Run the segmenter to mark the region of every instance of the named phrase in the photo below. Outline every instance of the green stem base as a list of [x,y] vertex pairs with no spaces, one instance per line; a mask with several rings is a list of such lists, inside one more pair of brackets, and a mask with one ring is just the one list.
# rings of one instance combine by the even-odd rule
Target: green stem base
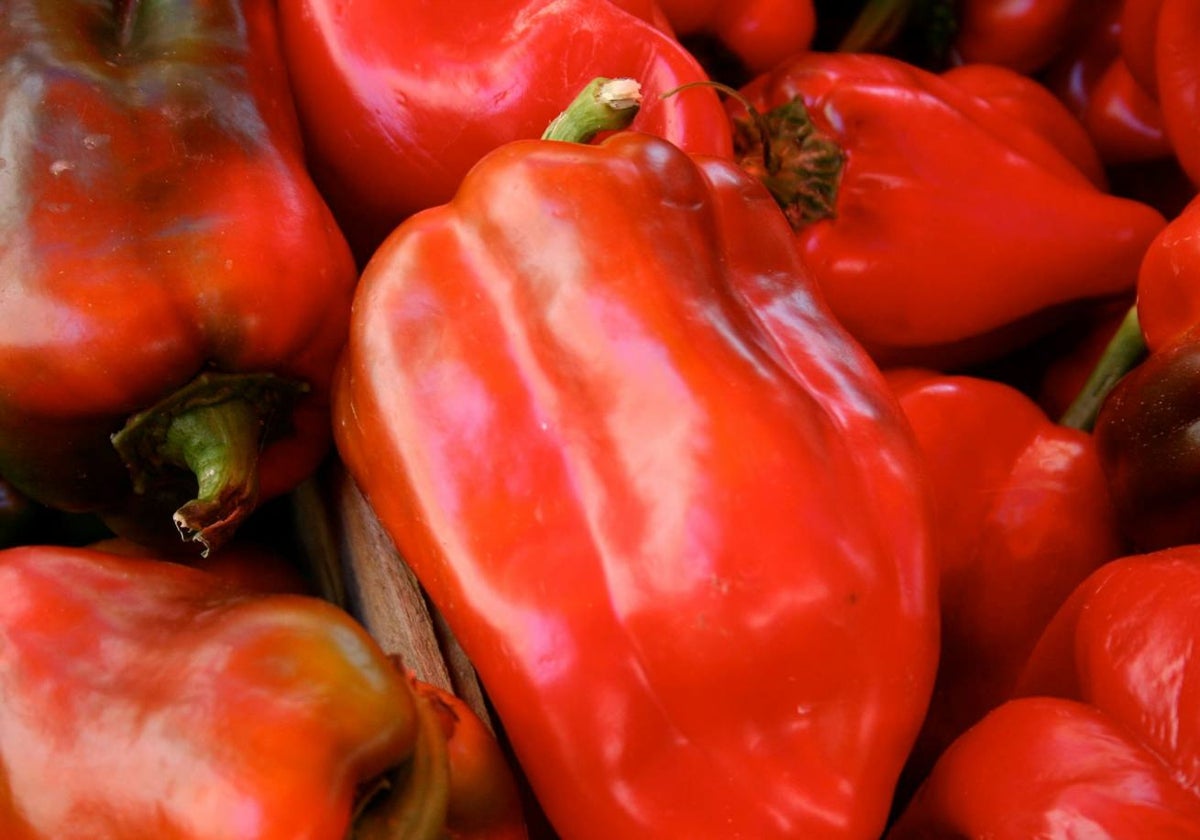
[[112,436],[113,445],[129,469],[135,493],[143,494],[164,475],[186,473],[196,482],[196,496],[179,507],[172,518],[183,539],[201,544],[204,555],[224,544],[257,506],[259,489],[258,460],[260,449],[290,414],[292,402],[306,389],[303,384],[269,374],[228,374],[207,372],[152,407],[131,417],[120,431]]

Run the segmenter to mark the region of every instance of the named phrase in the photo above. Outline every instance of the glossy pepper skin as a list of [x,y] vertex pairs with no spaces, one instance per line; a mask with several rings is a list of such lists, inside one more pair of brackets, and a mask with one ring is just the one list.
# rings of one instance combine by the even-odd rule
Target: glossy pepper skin
[[[3,5],[0,32],[0,94],[3,98],[0,233],[0,319],[0,472],[32,498],[51,507],[105,514],[116,528],[132,536],[161,532],[176,540],[170,514],[197,493],[194,473],[235,479],[212,489],[202,483],[192,515],[178,517],[180,525],[209,547],[220,544],[259,500],[286,491],[310,473],[329,447],[328,384],[344,336],[355,274],[350,250],[304,169],[298,128],[276,43],[274,6],[266,0],[134,0],[114,4],[64,0],[14,0]],[[214,451],[232,439],[239,458],[210,462]],[[128,449],[120,456],[110,438],[125,427]],[[199,435],[186,431],[188,422],[207,424]],[[144,507],[154,510],[154,524],[146,525]]]
[[1083,124],[1059,98],[1038,80],[996,64],[975,63],[953,67],[941,73],[941,77],[978,99],[986,102],[991,109],[1006,111],[1014,122],[1030,127],[1051,144],[1101,190],[1106,190],[1108,186],[1103,164],[1092,138]]
[[1161,108],[1167,135],[1180,165],[1196,187],[1200,189],[1200,64],[1195,46],[1200,40],[1200,6],[1190,0],[1162,0],[1157,16],[1154,47],[1156,93]]
[[898,369],[886,374],[918,441],[934,496],[942,628],[941,655],[930,709],[907,766],[904,780],[909,794],[954,739],[1010,696],[1019,674],[1042,631],[1066,598],[1087,575],[1125,550],[1094,441],[1088,433],[1054,423],[1032,399],[1009,385],[977,377],[940,375],[926,370]]
[[523,840],[526,834],[513,775],[493,735],[458,698],[408,676],[349,615],[325,601],[283,591],[291,583],[249,567],[230,572],[231,557],[249,565],[263,558],[235,542],[212,572],[166,561],[123,541],[108,541],[95,547],[28,546],[0,551],[0,578],[7,596],[0,610],[0,760],[4,799],[0,806],[0,833],[13,840],[144,840],[147,836],[173,840],[345,840],[351,827],[360,840]]
[[1200,200],[1193,199],[1152,242],[1144,257],[1138,279],[1136,306],[1138,325],[1149,355],[1117,383],[1104,401],[1095,420],[1095,435],[1123,526],[1138,549],[1148,551],[1200,540],[1197,514],[1200,510],[1200,452],[1194,440],[1200,417],[1200,405],[1195,384],[1200,373]]
[[363,273],[336,399],[335,436],[345,463],[475,665],[537,797],[560,835],[573,838],[878,837],[896,778],[926,706],[936,658],[936,613],[926,498],[909,432],[878,371],[829,316],[816,295],[784,219],[764,189],[728,160],[690,156],[663,140],[630,130],[594,145],[526,140],[502,146],[474,167],[452,202],[414,216],[389,237]]
[[[1047,332],[1075,305],[1132,290],[1144,249],[1165,224],[1163,216],[1149,206],[1100,191],[1038,128],[1018,119],[1011,108],[996,107],[946,79],[884,55],[808,54],[791,59],[741,89],[753,107],[773,122],[773,162],[764,165],[761,149],[749,142],[742,162],[770,184],[793,221],[800,247],[835,315],[882,365],[925,365],[947,370],[995,358]],[[757,133],[745,127],[740,134],[753,140]]]
[[1158,21],[1164,0],[1120,0],[1118,44],[1123,59],[1137,83],[1151,96],[1157,97],[1156,48]]
[[539,137],[547,124],[593,76],[636,76],[647,90],[646,103],[635,127],[663,137],[690,151],[729,155],[732,140],[717,95],[711,90],[693,89],[662,100],[656,95],[707,76],[697,61],[670,33],[606,0],[513,0],[457,3],[450,15],[442,4],[404,0],[282,0],[280,10],[284,46],[308,146],[310,164],[361,261],[409,214],[449,200],[469,168],[490,150],[509,140]]
[[1014,700],[998,709],[951,747],[890,838],[989,837],[998,840],[1050,836],[1139,837],[1149,840],[1200,837],[1199,716],[1197,712],[1197,640],[1200,636],[1200,546],[1193,545],[1113,560],[1088,576],[1061,607],[1038,642],[1016,685]]
[[952,46],[952,62],[964,64],[993,64],[1003,66],[1027,75],[1032,75],[1050,63],[1089,15],[1083,14],[1083,0],[1037,0],[1015,3],[1004,0],[961,0],[956,9],[957,26]]
[[1145,253],[1139,272],[1137,288],[1137,307],[1139,324],[1148,349],[1154,352],[1171,344],[1200,323],[1200,198],[1193,198],[1154,240]]
[[713,38],[737,58],[748,73],[756,74],[767,71],[779,62],[810,47],[816,29],[816,16],[812,0],[658,0],[676,34],[686,43],[688,37],[701,35]]
[[1131,69],[1125,49],[1130,4],[1105,0],[1079,19],[1076,36],[1063,48],[1041,76],[1081,119],[1106,165],[1116,166],[1171,158],[1172,150],[1166,135],[1161,109],[1152,91]]
[[1180,788],[1159,758],[1129,736],[1128,731],[1091,705],[1055,697],[1030,697],[1010,701],[996,709],[949,747],[914,800],[887,834],[885,840],[954,840],[985,837],[991,840],[1074,837],[1135,838],[1142,840],[1187,840],[1200,837],[1200,801]]
[[4,796],[0,806],[0,833],[12,840],[174,839],[344,839],[358,787],[407,758],[416,744],[415,704],[403,676],[350,618],[323,600],[286,595],[252,596],[201,570],[156,560],[122,557],[97,550],[34,546],[0,551],[0,578],[6,596],[0,609],[0,753]]

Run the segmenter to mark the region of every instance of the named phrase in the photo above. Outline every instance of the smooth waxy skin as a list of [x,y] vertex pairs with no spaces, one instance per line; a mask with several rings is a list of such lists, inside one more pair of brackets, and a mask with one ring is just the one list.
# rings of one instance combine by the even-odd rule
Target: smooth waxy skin
[[885,56],[808,53],[788,60],[741,89],[762,113],[800,98],[818,132],[840,147],[844,157],[830,216],[799,226],[796,235],[809,265],[836,316],[875,357],[886,365],[921,364],[944,370],[993,359],[1043,334],[1063,316],[1060,307],[1122,294],[1134,288],[1141,256],[1166,220],[1148,205],[1102,193],[1036,124],[1024,123],[1011,108],[997,108],[950,81]]
[[1036,645],[1013,691],[1016,698],[998,708],[950,747],[887,840],[974,837],[1014,840],[1032,837],[1136,837],[1151,840],[1200,837],[1200,724],[1196,645],[1200,625],[1200,547],[1193,545],[1116,559],[1086,577],[1059,610]]
[[1158,349],[1119,380],[1102,405],[1096,419],[1095,438],[1119,517],[1120,524],[1138,551],[1150,551],[1200,542],[1200,445],[1196,442],[1200,425],[1200,396],[1195,385],[1200,379],[1200,330],[1195,330]]
[[[659,135],[691,152],[730,154],[730,132],[715,91],[695,88],[664,99],[659,94],[707,77],[695,58],[658,26],[607,0],[521,0],[457,2],[451,15],[441,3],[400,0],[285,0],[279,5],[283,40],[313,170],[362,262],[398,223],[416,211],[448,201],[471,166],[492,149],[510,140],[536,138],[591,78],[628,76],[639,80],[646,94],[635,128]],[[645,3],[629,3],[629,8],[653,17],[658,13]]]
[[12,840],[144,840],[149,837],[178,840],[344,840],[357,787],[405,759],[414,747],[413,699],[403,675],[356,623],[329,603],[298,595],[251,595],[206,572],[157,560],[122,557],[101,551],[38,546],[0,551],[0,583],[6,595],[0,607],[0,724],[0,834]]
[[1177,342],[1188,332],[1200,324],[1200,199],[1193,199],[1167,225],[1148,247],[1140,267],[1137,289],[1138,320],[1148,348],[1153,352]]
[[878,837],[901,764],[929,699],[937,639],[926,500],[907,429],[877,370],[827,315],[802,268],[786,222],[765,190],[731,163],[691,158],[663,141],[629,131],[593,147],[542,141],[511,143],[483,159],[451,203],[412,217],[382,246],[363,275],[335,407],[335,439],[349,469],[475,663],[536,793],[559,832],[567,837]]
[[1200,800],[1177,785],[1167,767],[1116,721],[1091,705],[1055,697],[1027,697],[1001,705],[949,747],[914,800],[886,836],[886,840],[958,840],[965,837],[1004,840],[1071,837],[1144,838],[1148,840],[1185,840],[1200,837]]
[[931,707],[906,769],[909,784],[920,782],[949,743],[1009,696],[1036,641],[1061,604],[1089,573],[1126,550],[1093,438],[1082,431],[1056,424],[1027,395],[1003,383],[974,377],[905,369],[886,374],[915,433],[933,489],[939,564],[939,593],[942,615],[942,652]]

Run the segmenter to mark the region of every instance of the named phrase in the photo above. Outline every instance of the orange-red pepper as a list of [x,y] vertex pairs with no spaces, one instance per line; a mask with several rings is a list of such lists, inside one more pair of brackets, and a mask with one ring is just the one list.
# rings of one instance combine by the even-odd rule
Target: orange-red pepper
[[409,678],[345,612],[315,597],[245,590],[224,576],[150,557],[128,556],[101,549],[30,546],[0,551],[0,582],[7,596],[0,608],[0,751],[0,833],[9,840],[143,840],[149,836],[167,840],[344,840],[353,820],[355,836],[367,840],[465,838],[521,840],[525,835],[514,779],[494,737],[459,700]]

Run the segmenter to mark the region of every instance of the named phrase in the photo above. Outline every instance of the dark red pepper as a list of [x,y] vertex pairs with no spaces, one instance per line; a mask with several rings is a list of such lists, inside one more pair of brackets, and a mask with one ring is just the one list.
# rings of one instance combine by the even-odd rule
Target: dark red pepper
[[0,263],[0,319],[0,473],[37,502],[66,510],[104,514],[112,527],[135,537],[179,540],[170,521],[205,547],[217,546],[262,499],[287,491],[309,474],[329,449],[328,385],[344,336],[356,271],[347,245],[305,170],[299,133],[278,48],[273,4],[267,0],[92,3],[84,0],[14,0],[0,9],[0,144],[4,149],[0,178]]
[[1200,327],[1152,353],[1119,381],[1104,401],[1094,426],[1097,445],[1122,525],[1137,549],[1147,551],[1200,542],[1200,346]]

